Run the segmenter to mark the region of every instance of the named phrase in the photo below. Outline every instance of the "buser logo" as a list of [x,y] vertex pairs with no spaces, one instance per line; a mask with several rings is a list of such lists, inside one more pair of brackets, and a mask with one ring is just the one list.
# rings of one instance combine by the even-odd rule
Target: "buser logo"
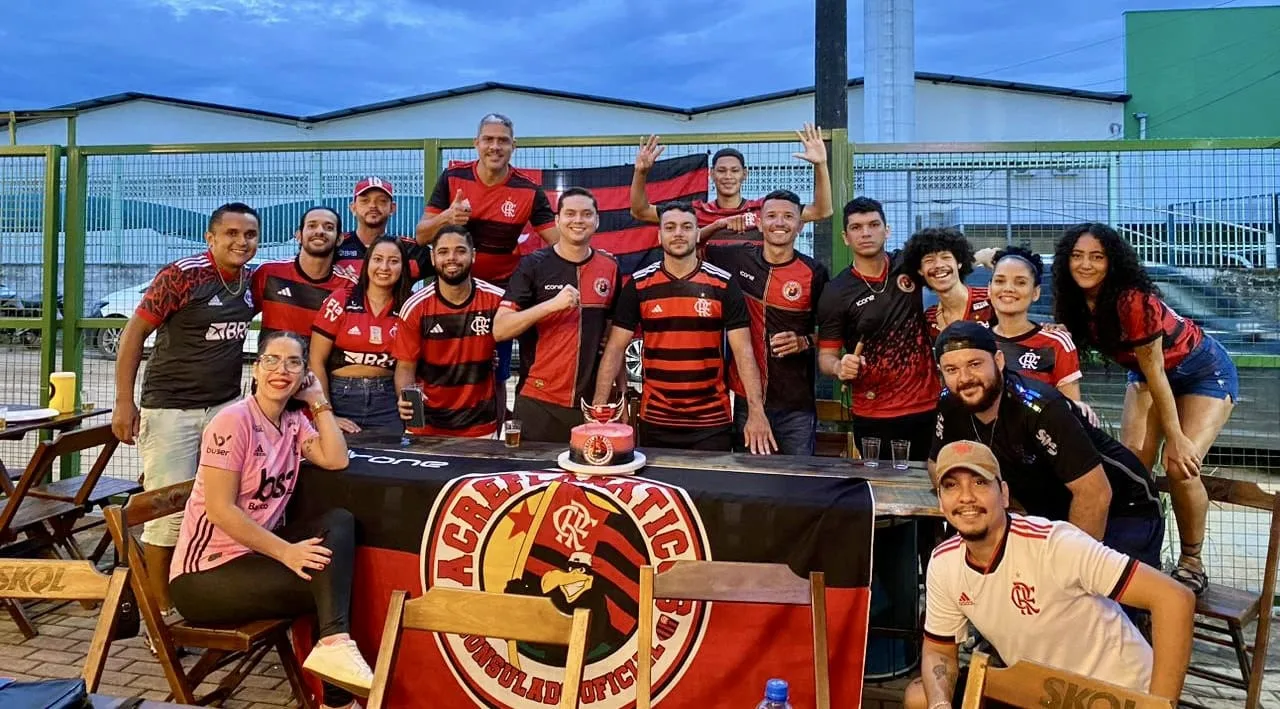
[[1043,687],[1045,693],[1038,705],[1047,709],[1135,709],[1137,703],[1131,699],[1122,700],[1114,694],[1103,690],[1094,690],[1081,687],[1075,683],[1059,677],[1049,677],[1044,680]]

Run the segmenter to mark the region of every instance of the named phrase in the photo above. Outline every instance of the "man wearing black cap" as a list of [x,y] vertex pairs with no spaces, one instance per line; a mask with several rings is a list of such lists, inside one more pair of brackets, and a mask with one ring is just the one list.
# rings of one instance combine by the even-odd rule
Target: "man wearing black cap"
[[1088,422],[1083,413],[1055,389],[1005,369],[1003,357],[990,330],[977,322],[959,321],[948,326],[938,337],[933,348],[947,389],[939,404],[929,467],[933,473],[939,452],[945,444],[959,440],[976,440],[989,446],[998,458],[1013,497],[1030,514],[1071,523],[1107,545],[1158,569],[1165,523],[1151,475],[1131,451]]

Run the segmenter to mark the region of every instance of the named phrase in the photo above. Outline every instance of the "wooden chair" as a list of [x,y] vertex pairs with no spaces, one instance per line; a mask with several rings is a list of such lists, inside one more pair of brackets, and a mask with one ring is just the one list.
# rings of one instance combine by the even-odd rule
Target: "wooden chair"
[[[189,705],[219,703],[231,694],[268,652],[275,651],[297,701],[308,709],[316,706],[307,690],[300,665],[292,647],[289,631],[294,619],[284,618],[225,625],[199,625],[183,620],[167,623],[151,590],[150,574],[169,574],[169,569],[148,569],[141,548],[129,527],[183,511],[194,484],[193,479],[167,487],[133,495],[125,506],[111,505],[103,511],[119,558],[125,560],[132,573],[131,584],[138,603],[140,613],[174,699],[179,703]],[[234,667],[215,689],[201,698],[194,693],[209,674],[233,663]],[[176,653],[179,647],[204,649],[201,657],[189,672],[184,669]]]
[[812,619],[816,702],[817,709],[831,709],[824,573],[812,571],[807,579],[796,576],[785,564],[703,561],[677,561],[656,575],[652,566],[643,566],[640,571],[638,633],[637,709],[649,709],[652,701],[652,654],[654,626],[653,610],[655,599],[709,601],[810,606]]
[[[116,569],[110,576],[100,573],[88,561],[71,561],[2,559],[0,563],[0,595],[10,599],[88,601],[101,601],[103,605],[92,637],[82,676],[90,693],[96,690],[107,659],[110,641],[116,625],[121,598],[130,575],[127,569]],[[26,579],[22,584],[14,581],[18,578]]]
[[[1280,495],[1263,491],[1256,483],[1234,480],[1218,476],[1201,475],[1210,501],[1270,512],[1267,553],[1260,592],[1252,592],[1211,583],[1206,591],[1197,598],[1195,630],[1195,637],[1206,642],[1234,649],[1240,670],[1239,678],[1192,664],[1188,669],[1188,674],[1246,691],[1245,709],[1255,709],[1260,706],[1262,685],[1277,579],[1277,562],[1280,555]],[[1244,627],[1255,620],[1257,625],[1252,644],[1244,638]],[[1167,493],[1168,479],[1157,478],[1158,486]],[[1192,702],[1180,700],[1186,706],[1201,706]]]
[[396,661],[403,628],[444,633],[467,634],[508,640],[567,646],[565,677],[559,708],[566,709],[577,707],[581,678],[584,666],[590,610],[576,609],[571,617],[560,612],[549,598],[435,587],[420,597],[408,601],[406,590],[393,591],[383,630],[372,689],[366,705],[367,709],[381,709],[386,706],[389,680]]
[[816,403],[816,417],[818,422],[837,423],[840,430],[834,431],[816,431],[815,455],[830,457],[860,458],[861,454],[858,448],[847,408],[844,403],[838,400],[818,399]]
[[1063,705],[1063,697],[1069,693],[1079,697],[1082,690],[1089,691],[1089,706],[1123,707],[1127,709],[1170,709],[1174,706],[1170,700],[1129,689],[1103,681],[1021,660],[1008,668],[989,668],[990,658],[986,653],[975,651],[972,656],[964,697],[961,709],[981,709],[984,699],[988,698],[1025,709]]

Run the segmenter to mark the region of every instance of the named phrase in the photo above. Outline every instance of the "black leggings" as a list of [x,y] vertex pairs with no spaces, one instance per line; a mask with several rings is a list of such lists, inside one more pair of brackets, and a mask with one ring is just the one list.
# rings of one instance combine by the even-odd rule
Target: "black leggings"
[[[256,553],[246,554],[207,571],[182,574],[171,581],[170,591],[173,602],[185,620],[200,624],[241,623],[258,620],[294,617],[313,612],[318,616],[319,638],[348,632],[355,543],[353,515],[345,509],[332,509],[315,519],[290,522],[275,533],[285,541],[294,542],[314,537],[322,538],[321,544],[332,552],[330,563],[321,571],[309,570],[312,580],[306,581],[275,559]],[[325,684],[325,703],[331,706],[350,703],[350,694]]]

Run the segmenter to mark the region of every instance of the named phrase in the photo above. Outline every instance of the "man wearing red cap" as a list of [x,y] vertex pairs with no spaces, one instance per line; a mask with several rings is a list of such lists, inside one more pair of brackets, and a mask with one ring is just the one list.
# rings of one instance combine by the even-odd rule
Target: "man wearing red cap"
[[[336,249],[335,260],[337,266],[349,269],[358,278],[368,246],[386,234],[388,221],[395,212],[394,189],[392,183],[381,178],[371,176],[361,180],[356,184],[350,210],[357,218],[355,231],[344,233],[340,238]],[[421,246],[412,238],[400,237],[410,256],[410,274],[414,281],[433,274],[429,249]]]
[[[1190,657],[1195,599],[1189,590],[1156,569],[1110,548],[1069,523],[1008,512],[1010,494],[995,453],[983,443],[961,439],[938,450],[932,474],[941,512],[957,534],[935,547],[928,566],[922,677],[907,688],[904,704],[908,709],[951,709],[959,706],[966,679],[958,669],[958,640],[970,623],[993,647],[1006,666],[1026,660],[1173,700],[1179,697]],[[1122,604],[1151,612],[1154,643],[1149,645],[1121,608]]]

